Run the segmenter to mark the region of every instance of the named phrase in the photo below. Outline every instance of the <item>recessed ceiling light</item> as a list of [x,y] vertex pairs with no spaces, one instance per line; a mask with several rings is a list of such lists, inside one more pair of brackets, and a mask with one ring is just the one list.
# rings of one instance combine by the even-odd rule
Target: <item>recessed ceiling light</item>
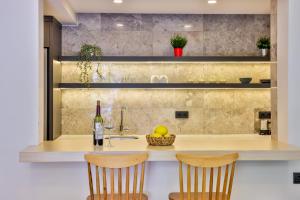
[[123,27],[125,25],[121,23],[117,23],[116,26],[119,27]]
[[216,4],[217,2],[217,0],[208,0],[208,4]]
[[123,3],[123,0],[113,0],[113,3],[119,4]]
[[192,25],[190,24],[185,24],[184,27],[186,29],[192,28]]

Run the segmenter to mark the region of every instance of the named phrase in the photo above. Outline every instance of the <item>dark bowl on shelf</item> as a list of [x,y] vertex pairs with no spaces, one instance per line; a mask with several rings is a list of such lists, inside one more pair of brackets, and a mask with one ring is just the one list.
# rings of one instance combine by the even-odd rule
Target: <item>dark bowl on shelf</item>
[[249,84],[252,80],[252,78],[248,77],[246,78],[240,78],[241,85],[242,84]]
[[262,84],[270,84],[271,83],[271,79],[261,79],[260,82]]

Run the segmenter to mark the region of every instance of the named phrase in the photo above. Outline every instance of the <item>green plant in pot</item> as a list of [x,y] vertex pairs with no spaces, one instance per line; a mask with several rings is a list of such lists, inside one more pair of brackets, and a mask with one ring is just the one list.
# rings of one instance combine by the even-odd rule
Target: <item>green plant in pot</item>
[[172,46],[174,49],[174,56],[177,57],[181,57],[183,53],[183,49],[186,45],[187,44],[187,40],[184,36],[178,35],[173,36],[170,40],[170,42]]
[[[101,48],[100,48],[95,45],[85,44],[84,43],[81,47],[79,55],[80,58],[78,62],[77,61],[77,65],[80,70],[80,81],[84,83],[89,83],[89,75],[92,70],[93,65],[92,64],[93,57],[97,57],[99,59],[101,58],[102,54]],[[99,70],[100,64],[98,63],[96,72],[97,72],[98,77],[102,79],[103,78],[100,68]]]
[[258,39],[257,44],[257,48],[261,50],[262,56],[264,56],[264,57],[268,55],[268,52],[270,48],[270,38],[268,37],[262,37]]

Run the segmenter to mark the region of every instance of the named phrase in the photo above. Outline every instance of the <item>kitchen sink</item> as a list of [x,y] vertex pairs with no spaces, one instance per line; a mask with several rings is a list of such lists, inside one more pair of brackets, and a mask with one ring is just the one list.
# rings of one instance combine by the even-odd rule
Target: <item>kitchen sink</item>
[[[111,138],[110,136],[111,140],[135,140],[139,138],[135,136],[111,136]],[[109,137],[105,137],[105,139],[109,139]]]

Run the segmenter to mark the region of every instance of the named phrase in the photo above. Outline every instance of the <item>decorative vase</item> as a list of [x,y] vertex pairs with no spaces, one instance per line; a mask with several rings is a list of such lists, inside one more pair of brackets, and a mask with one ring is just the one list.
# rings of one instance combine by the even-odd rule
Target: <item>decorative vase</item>
[[151,83],[159,83],[160,82],[160,78],[159,75],[152,75],[151,78]]
[[168,76],[166,75],[160,75],[160,83],[168,83]]
[[262,56],[265,57],[268,55],[268,49],[261,49]]
[[183,53],[183,48],[174,48],[174,56],[177,57],[181,57]]

